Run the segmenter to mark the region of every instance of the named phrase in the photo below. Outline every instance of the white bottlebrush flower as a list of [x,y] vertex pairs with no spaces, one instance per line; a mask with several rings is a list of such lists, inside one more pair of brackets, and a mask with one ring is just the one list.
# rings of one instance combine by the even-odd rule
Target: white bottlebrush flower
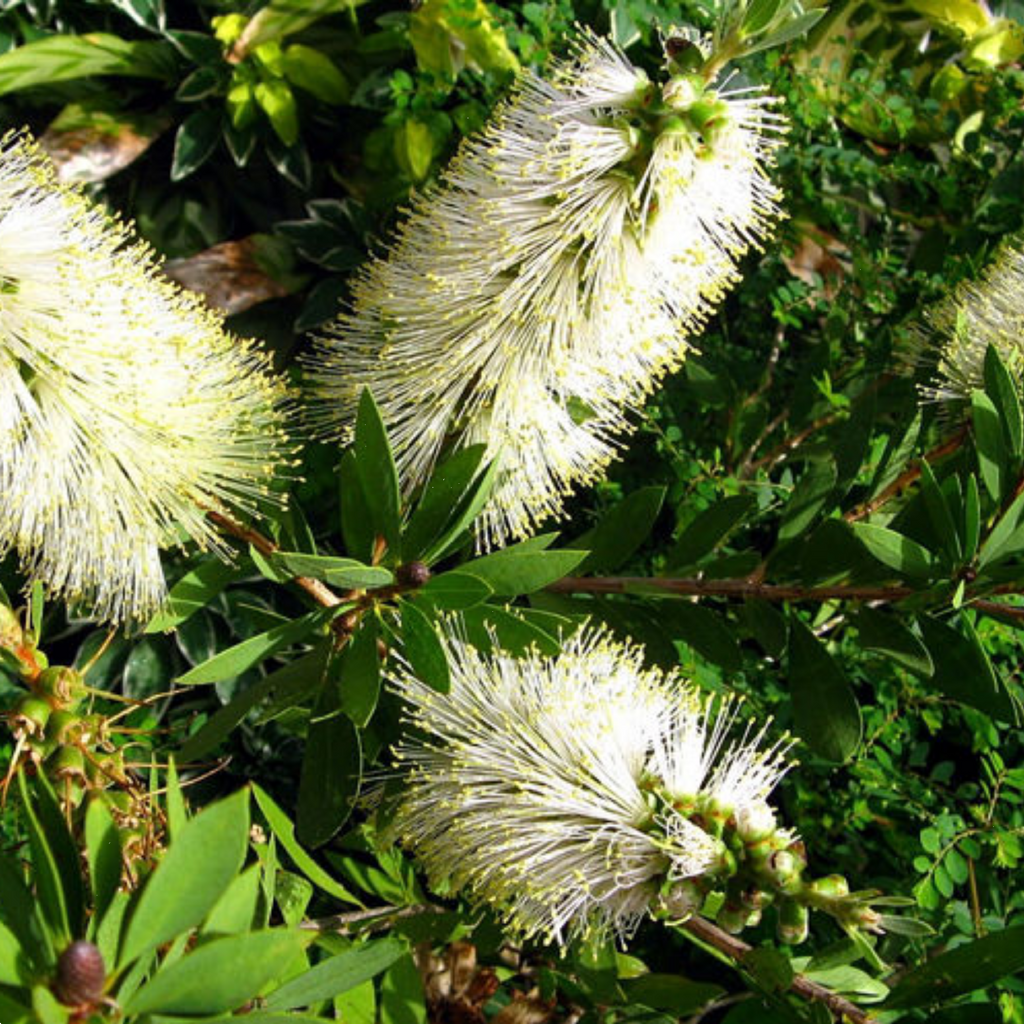
[[267,360],[249,345],[225,334],[217,317],[194,298],[162,278],[151,251],[131,238],[127,229],[73,188],[59,183],[50,162],[20,134],[0,139],[0,554],[15,549],[27,575],[102,620],[145,619],[158,608],[165,591],[158,548],[185,537],[218,550],[220,544],[205,511],[231,505],[245,509],[261,494],[287,448],[282,430],[283,389],[268,373]]
[[978,280],[962,282],[925,317],[925,325],[917,330],[912,355],[914,361],[931,363],[938,353],[935,378],[921,390],[925,397],[936,401],[969,400],[973,389],[984,389],[984,363],[988,346],[994,346],[1010,373],[1018,380],[1024,379],[1024,251],[1018,243],[1007,243],[1001,247],[992,264]]
[[581,38],[569,60],[554,64],[546,78],[527,73],[481,135],[466,142],[437,187],[417,198],[388,255],[371,261],[357,278],[351,306],[320,341],[309,366],[317,417],[338,428],[351,424],[361,389],[371,388],[393,440],[404,487],[412,491],[427,478],[447,438],[460,445],[484,443],[500,470],[494,492],[476,527],[484,549],[527,534],[544,517],[558,513],[572,488],[596,478],[616,452],[616,436],[659,377],[682,362],[694,334],[737,277],[736,260],[762,237],[778,214],[776,191],[765,176],[782,125],[770,98],[748,89],[711,88],[696,75],[676,75],[660,88],[611,44],[588,34]]
[[724,858],[721,827],[765,806],[765,798],[786,770],[786,743],[764,746],[764,730],[731,743],[725,738],[734,713],[720,707],[712,725],[713,704],[673,673],[642,668],[642,650],[616,642],[600,630],[586,630],[566,642],[558,657],[483,654],[459,638],[443,639],[451,670],[451,692],[439,694],[404,669],[395,683],[410,708],[409,720],[421,737],[409,740],[395,753],[409,770],[390,831],[422,859],[434,885],[447,885],[499,910],[515,930],[560,941],[596,928],[626,936],[649,910],[693,911],[687,880],[715,873]]

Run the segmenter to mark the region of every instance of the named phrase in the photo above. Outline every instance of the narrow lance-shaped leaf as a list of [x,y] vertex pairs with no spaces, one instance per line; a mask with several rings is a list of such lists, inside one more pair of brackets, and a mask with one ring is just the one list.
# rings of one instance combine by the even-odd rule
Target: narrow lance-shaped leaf
[[328,894],[344,902],[362,906],[361,902],[342,885],[330,876],[301,846],[296,839],[294,827],[288,817],[266,792],[258,786],[254,786],[253,791],[258,805],[266,820],[269,827],[296,867],[315,885]]
[[212,1015],[237,1009],[254,997],[271,981],[285,972],[295,958],[315,936],[288,929],[272,929],[215,939],[197,948],[177,962],[165,967],[137,991],[124,1008],[125,1015],[142,1016],[158,1012],[197,1015]]
[[401,545],[400,493],[397,470],[385,427],[379,410],[368,388],[361,395],[357,415],[353,450],[355,454],[356,470],[362,485],[362,491],[376,529],[385,539],[393,556],[400,557]]
[[825,647],[803,622],[793,616],[790,621],[789,646],[789,678],[796,730],[812,750],[828,760],[841,762],[852,756],[860,742],[862,726],[860,709],[855,696],[843,674]]
[[666,488],[656,486],[643,488],[630,494],[608,512],[599,522],[584,543],[578,542],[580,546],[588,548],[590,552],[578,570],[587,573],[616,571],[647,540],[663,504]]
[[318,609],[297,619],[285,622],[219,653],[212,658],[188,671],[177,680],[184,685],[210,684],[238,675],[262,661],[278,650],[303,640],[330,618],[334,609]]
[[248,792],[242,791],[203,809],[183,827],[143,889],[129,921],[120,955],[120,966],[128,965],[141,954],[158,946],[199,923],[220,897],[242,866],[248,842],[249,821]]
[[[344,687],[357,685],[356,672],[362,668],[361,652],[354,652],[354,641],[334,662],[341,667],[340,676],[329,668],[323,689],[310,720],[299,784],[296,832],[301,842],[312,847],[320,846],[331,838],[351,815],[360,788],[362,769],[362,756],[359,732],[353,720],[341,710]],[[370,645],[377,680],[371,700],[374,705],[379,682],[375,632],[364,626],[356,636]]]

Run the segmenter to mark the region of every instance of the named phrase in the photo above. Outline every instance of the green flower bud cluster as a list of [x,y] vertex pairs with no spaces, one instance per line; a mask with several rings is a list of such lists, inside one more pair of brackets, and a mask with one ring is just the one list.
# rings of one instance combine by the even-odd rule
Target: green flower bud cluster
[[717,892],[724,896],[715,918],[720,927],[733,935],[760,924],[765,908],[775,908],[777,938],[783,943],[793,945],[806,941],[811,909],[828,913],[847,931],[882,931],[882,916],[869,905],[875,892],[851,893],[844,877],[835,874],[815,879],[805,878],[808,860],[805,844],[788,830],[778,827],[773,810],[764,800],[752,800],[735,810],[703,795],[683,805],[674,800],[672,807],[721,843],[715,863],[702,876],[666,883],[654,911],[661,918],[680,920],[700,911],[710,893]]
[[122,751],[112,742],[108,717],[85,703],[89,690],[82,672],[70,666],[50,666],[30,630],[23,628],[18,615],[6,605],[0,604],[0,652],[5,667],[25,687],[25,691],[6,712],[6,719],[16,744],[8,779],[22,766],[44,772],[63,801],[70,807],[77,806],[88,791],[106,790],[112,786],[126,788],[131,786]]

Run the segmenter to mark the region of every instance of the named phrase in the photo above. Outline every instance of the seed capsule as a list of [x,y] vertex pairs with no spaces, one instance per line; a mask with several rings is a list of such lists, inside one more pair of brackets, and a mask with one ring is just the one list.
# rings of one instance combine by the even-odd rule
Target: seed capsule
[[778,937],[781,942],[791,945],[798,944],[806,940],[809,930],[809,912],[807,907],[792,900],[784,900],[779,908],[777,931]]
[[106,979],[105,966],[99,949],[91,943],[83,940],[78,940],[70,944],[58,958],[56,975],[53,987],[54,994],[63,1005],[77,1007],[94,1005],[102,996]]
[[420,561],[413,561],[399,566],[395,573],[396,581],[402,586],[408,588],[418,588],[423,586],[431,579],[431,572],[428,566]]

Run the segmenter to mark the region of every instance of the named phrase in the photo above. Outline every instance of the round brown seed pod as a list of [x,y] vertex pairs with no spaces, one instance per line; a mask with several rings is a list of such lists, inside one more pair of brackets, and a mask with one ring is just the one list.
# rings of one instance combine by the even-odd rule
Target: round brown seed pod
[[58,1001],[67,1006],[87,1006],[95,1004],[102,996],[106,979],[105,965],[99,949],[93,944],[84,940],[75,940],[63,951],[58,959],[53,991]]
[[431,572],[428,566],[420,561],[413,561],[399,566],[395,573],[396,580],[401,586],[409,588],[419,588],[426,584],[431,578]]

